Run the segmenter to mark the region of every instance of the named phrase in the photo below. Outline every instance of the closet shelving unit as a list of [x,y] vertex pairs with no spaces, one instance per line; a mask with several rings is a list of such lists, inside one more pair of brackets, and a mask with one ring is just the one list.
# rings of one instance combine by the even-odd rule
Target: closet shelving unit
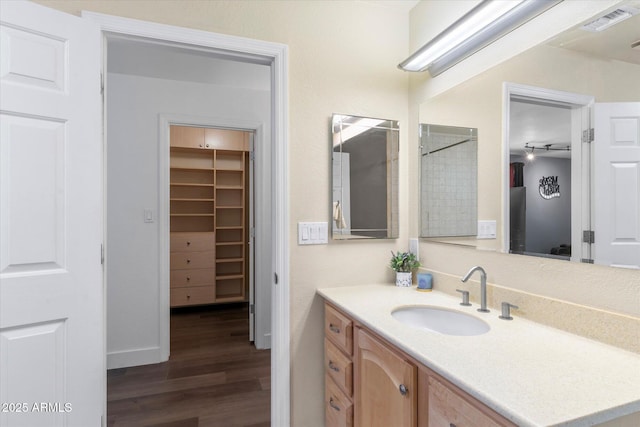
[[230,131],[180,126],[171,126],[170,181],[171,307],[241,301],[247,301],[248,271],[248,221],[247,198],[249,133],[240,131]]

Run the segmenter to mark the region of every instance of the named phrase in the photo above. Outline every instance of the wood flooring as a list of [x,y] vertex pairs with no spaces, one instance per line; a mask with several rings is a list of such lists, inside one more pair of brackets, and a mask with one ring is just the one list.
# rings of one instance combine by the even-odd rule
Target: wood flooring
[[270,421],[270,350],[258,350],[249,342],[247,304],[231,304],[220,306],[213,306],[173,310],[171,317],[171,353],[169,361],[164,363],[127,368],[109,370],[107,374],[107,426],[112,427],[269,427]]

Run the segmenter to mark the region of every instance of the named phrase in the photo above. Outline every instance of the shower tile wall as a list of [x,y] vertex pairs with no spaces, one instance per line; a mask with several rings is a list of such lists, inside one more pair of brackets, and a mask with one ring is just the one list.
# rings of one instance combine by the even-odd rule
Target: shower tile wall
[[457,145],[453,145],[470,137],[466,135],[440,135],[431,133],[429,148],[422,151],[432,153],[421,156],[421,210],[422,214],[421,229],[421,235],[433,237],[448,236],[476,236],[477,230],[477,144],[471,141]]

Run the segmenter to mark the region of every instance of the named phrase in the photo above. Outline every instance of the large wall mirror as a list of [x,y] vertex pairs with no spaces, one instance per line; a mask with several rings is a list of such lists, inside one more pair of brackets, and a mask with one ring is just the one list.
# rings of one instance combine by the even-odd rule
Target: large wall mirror
[[[496,239],[482,240],[469,238],[465,243],[484,249],[630,268],[640,268],[640,106],[640,48],[636,45],[640,38],[640,13],[598,32],[588,31],[577,26],[427,101],[420,106],[420,122],[463,127],[471,126],[478,129],[478,220],[497,220]],[[614,142],[610,152],[601,151],[604,139]],[[589,143],[592,128],[596,141]],[[450,238],[435,238],[439,241],[452,242]],[[608,11],[583,23],[593,21]]]
[[333,114],[332,119],[332,202],[331,211],[332,235],[335,240],[356,239],[398,238],[398,158],[399,128],[398,121],[339,114]]

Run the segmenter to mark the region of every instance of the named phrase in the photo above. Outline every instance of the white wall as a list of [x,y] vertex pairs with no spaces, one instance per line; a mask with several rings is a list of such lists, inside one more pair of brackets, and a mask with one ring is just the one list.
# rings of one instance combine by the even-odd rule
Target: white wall
[[[159,206],[159,114],[202,117],[239,119],[264,123],[264,136],[269,139],[270,92],[110,73],[107,77],[107,116],[107,305],[107,362],[109,368],[148,363],[160,362],[159,309],[159,289],[169,283],[159,283],[159,231],[158,215],[168,206]],[[144,223],[144,209],[152,209],[155,219],[154,223]],[[269,326],[271,316],[258,320]],[[270,308],[270,296],[266,295],[266,303]]]

